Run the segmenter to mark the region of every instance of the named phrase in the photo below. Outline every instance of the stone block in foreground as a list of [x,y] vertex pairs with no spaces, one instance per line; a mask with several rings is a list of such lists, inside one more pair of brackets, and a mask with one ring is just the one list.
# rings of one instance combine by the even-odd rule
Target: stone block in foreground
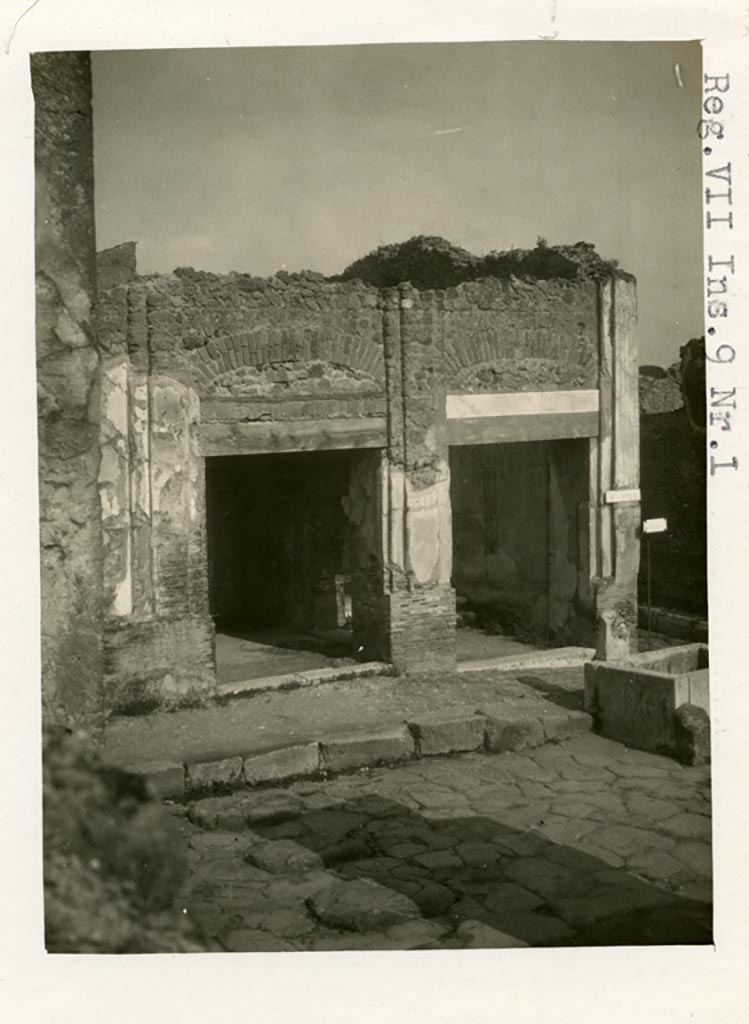
[[243,759],[240,755],[213,761],[193,763],[186,765],[185,788],[188,793],[204,791],[216,787],[227,787],[239,785],[242,781]]
[[538,715],[526,710],[520,710],[513,705],[499,703],[485,706],[480,709],[486,720],[485,744],[486,750],[492,753],[498,753],[528,749],[542,745],[546,738],[544,730]]
[[422,715],[407,722],[409,728],[414,737],[417,753],[421,756],[429,756],[477,750],[484,745],[485,722],[484,716],[471,712],[464,712],[451,715],[436,713]]
[[407,726],[403,726],[376,733],[344,735],[329,738],[320,742],[320,766],[322,771],[339,772],[356,769],[362,767],[404,760],[413,756],[415,752],[414,740]]
[[185,767],[181,762],[151,762],[136,766],[127,766],[127,771],[143,779],[150,795],[156,799],[181,799],[185,792]]
[[246,861],[254,866],[273,874],[302,873],[310,871],[321,870],[323,866],[322,858],[313,851],[291,840],[276,840],[272,841],[253,843],[245,855]]
[[384,887],[368,879],[333,883],[308,898],[307,905],[317,918],[325,925],[333,929],[356,932],[374,931],[421,917],[421,913],[417,905],[407,896]]
[[575,710],[568,710],[563,708],[545,707],[537,714],[547,741],[558,742],[591,730],[593,723],[592,716],[586,712]]
[[688,703],[678,708],[675,714],[675,721],[674,725],[677,757],[682,764],[693,766],[697,766],[709,764],[711,760],[710,720],[706,710]]
[[251,786],[267,782],[275,782],[313,775],[319,770],[319,748],[316,741],[277,749],[258,754],[244,756],[244,779],[246,784]]

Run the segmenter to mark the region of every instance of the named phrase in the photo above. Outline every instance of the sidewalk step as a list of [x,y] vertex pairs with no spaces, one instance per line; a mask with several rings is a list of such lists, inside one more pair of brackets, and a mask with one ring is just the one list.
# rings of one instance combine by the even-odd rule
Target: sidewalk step
[[315,778],[426,757],[482,750],[490,754],[528,749],[549,742],[558,742],[591,729],[593,720],[587,713],[562,707],[546,700],[538,699],[522,703],[499,702],[475,708],[452,709],[445,713],[424,713],[383,729],[327,735],[310,742],[257,752],[185,762],[147,762],[123,767],[146,780],[155,796],[174,799],[193,798],[242,788],[283,784],[302,778]]

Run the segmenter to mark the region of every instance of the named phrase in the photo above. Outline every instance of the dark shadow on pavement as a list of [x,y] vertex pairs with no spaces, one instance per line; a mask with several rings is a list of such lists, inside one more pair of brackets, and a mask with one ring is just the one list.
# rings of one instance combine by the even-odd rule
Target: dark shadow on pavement
[[350,630],[342,629],[319,633],[298,633],[272,628],[248,629],[223,625],[217,631],[229,636],[274,648],[292,651],[309,651],[331,658],[351,658],[353,641]]
[[539,692],[543,697],[556,704],[569,710],[583,710],[584,698],[584,691],[581,687],[575,689],[562,687],[554,684],[545,679],[531,675],[516,675],[517,680]]
[[590,946],[712,943],[712,904],[689,899],[661,888],[576,848],[552,842],[536,831],[524,831],[484,816],[428,818],[388,798],[375,795],[357,798],[331,808],[310,811],[280,824],[252,826],[255,831],[269,839],[289,838],[320,854],[325,865],[347,879],[364,877],[411,897],[425,917],[457,925],[470,918],[535,946]]

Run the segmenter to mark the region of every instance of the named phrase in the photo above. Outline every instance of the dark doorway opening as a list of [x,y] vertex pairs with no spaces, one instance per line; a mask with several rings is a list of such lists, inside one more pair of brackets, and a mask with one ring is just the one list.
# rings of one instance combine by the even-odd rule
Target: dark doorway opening
[[[210,457],[206,459],[207,537],[210,611],[217,629],[217,668],[220,684],[239,678],[281,674],[329,664],[329,659],[346,658],[351,654],[348,535],[346,509],[352,452],[346,451]],[[318,656],[299,658],[299,651]]]
[[587,540],[584,531],[588,497],[588,440],[562,440],[457,446],[450,449],[451,497],[453,520],[453,581],[458,601],[459,623],[536,646],[547,646],[577,634],[581,626],[580,579],[585,575],[583,562]]

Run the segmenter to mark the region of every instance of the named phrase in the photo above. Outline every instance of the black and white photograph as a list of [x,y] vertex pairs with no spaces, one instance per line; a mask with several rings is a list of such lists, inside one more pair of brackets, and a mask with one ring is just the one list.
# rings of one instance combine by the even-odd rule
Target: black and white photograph
[[[106,8],[84,30],[37,3],[13,15],[5,32],[9,141],[18,141],[25,215],[9,218],[2,273],[14,268],[27,317],[4,351],[20,359],[3,400],[3,561],[10,571],[2,653],[13,702],[4,715],[10,863],[37,880],[14,885],[32,930],[40,1017],[18,1007],[13,1019],[47,1020],[62,976],[92,1011],[95,975],[105,971],[124,994],[111,1011],[165,1021],[178,1010],[148,986],[201,987],[184,1021],[236,989],[206,981],[230,969],[245,988],[237,1005],[284,1024],[311,1009],[310,1022],[421,1019],[437,1024],[492,1011],[531,1022],[547,1003],[560,1021],[619,1020],[735,1020],[740,993],[717,983],[746,902],[735,757],[749,704],[738,688],[746,541],[740,322],[746,303],[741,198],[747,158],[737,123],[746,88],[738,63],[740,19],[714,32],[688,2],[683,28],[639,12],[629,39],[612,4],[586,36],[560,0],[541,5],[537,30],[511,36],[485,19],[451,32],[444,11],[369,14],[321,0],[318,11],[251,4],[238,16],[185,13],[138,35],[145,8],[133,0],[133,26],[105,35]],[[342,1017],[312,989],[348,992]],[[481,967],[491,1007],[467,979]],[[701,1011],[692,994],[702,986],[714,1009]],[[399,983],[375,980],[392,963]],[[273,993],[247,1002],[255,984]]]
[[[711,943],[710,735],[706,563],[705,362],[701,278],[701,44],[523,42],[32,54],[37,170],[37,340],[40,447],[46,943],[51,952],[404,950]],[[518,80],[525,79],[522,119],[516,115]]]

